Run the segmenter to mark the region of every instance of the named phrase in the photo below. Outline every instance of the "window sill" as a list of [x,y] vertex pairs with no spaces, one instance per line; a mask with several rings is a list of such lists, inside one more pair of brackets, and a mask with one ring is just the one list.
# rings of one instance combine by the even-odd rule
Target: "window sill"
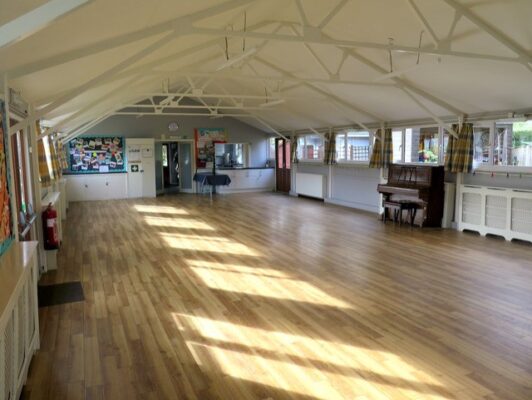
[[298,164],[321,164],[325,165],[323,160],[317,160],[305,159],[303,160],[299,159],[298,162]]
[[336,166],[345,167],[365,167],[369,168],[369,160],[367,161],[338,161],[336,164]]
[[417,166],[444,166],[444,164],[442,163],[431,163],[413,162],[395,162],[394,164],[400,165],[404,165],[406,166],[410,165]]
[[527,167],[521,166],[509,166],[487,165],[480,165],[472,170],[475,172],[483,172],[514,173],[523,173],[532,174],[532,166]]

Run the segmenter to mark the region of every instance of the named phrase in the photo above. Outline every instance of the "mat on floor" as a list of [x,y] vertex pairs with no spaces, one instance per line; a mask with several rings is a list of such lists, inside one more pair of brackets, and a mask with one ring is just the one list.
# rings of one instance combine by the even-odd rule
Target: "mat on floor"
[[74,302],[84,301],[84,295],[81,283],[82,282],[77,281],[73,282],[70,282],[58,284],[38,286],[38,301],[39,307],[44,307],[69,303]]

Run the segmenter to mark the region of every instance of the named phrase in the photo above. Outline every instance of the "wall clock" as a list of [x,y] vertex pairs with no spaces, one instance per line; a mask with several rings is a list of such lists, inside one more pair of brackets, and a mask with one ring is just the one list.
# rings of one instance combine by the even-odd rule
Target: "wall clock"
[[173,121],[174,122],[170,122],[168,126],[168,130],[171,132],[176,132],[178,130],[179,126],[177,122]]

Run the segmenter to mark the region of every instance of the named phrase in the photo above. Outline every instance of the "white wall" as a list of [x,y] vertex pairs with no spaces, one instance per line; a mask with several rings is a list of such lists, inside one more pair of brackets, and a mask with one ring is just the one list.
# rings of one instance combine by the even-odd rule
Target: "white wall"
[[[233,118],[228,118],[212,119],[204,117],[147,116],[137,118],[134,116],[112,116],[89,130],[83,135],[119,135],[128,138],[153,138],[158,139],[165,134],[167,138],[172,135],[176,135],[180,136],[185,135],[190,139],[194,138],[194,128],[225,128],[228,135],[228,141],[234,143],[250,143],[250,166],[255,167],[260,167],[264,166],[266,162],[268,145],[267,140],[271,135],[264,132]],[[168,131],[169,122],[177,121],[180,127],[178,131],[174,133]]]
[[[300,163],[295,166],[296,172],[312,173],[324,175],[327,181],[327,186],[330,187],[330,192],[325,200],[327,202],[372,212],[378,213],[380,208],[380,197],[377,191],[377,186],[380,182],[380,169],[371,169],[366,166],[346,165],[341,165],[329,166],[319,163]],[[295,192],[296,179],[294,173],[292,177],[292,192]]]

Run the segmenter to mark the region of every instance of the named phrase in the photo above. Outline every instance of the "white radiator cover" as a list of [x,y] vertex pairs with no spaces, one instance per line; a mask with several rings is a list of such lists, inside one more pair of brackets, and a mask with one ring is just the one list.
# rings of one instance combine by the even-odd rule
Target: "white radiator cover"
[[478,231],[481,235],[492,234],[502,236],[507,240],[518,239],[532,242],[532,191],[491,187],[467,185],[461,185],[459,196],[459,209],[457,213],[458,227],[459,231],[468,230]]
[[296,175],[296,192],[298,195],[302,195],[321,199],[325,199],[325,190],[326,186],[325,181],[325,176],[321,174],[303,173],[298,172]]

